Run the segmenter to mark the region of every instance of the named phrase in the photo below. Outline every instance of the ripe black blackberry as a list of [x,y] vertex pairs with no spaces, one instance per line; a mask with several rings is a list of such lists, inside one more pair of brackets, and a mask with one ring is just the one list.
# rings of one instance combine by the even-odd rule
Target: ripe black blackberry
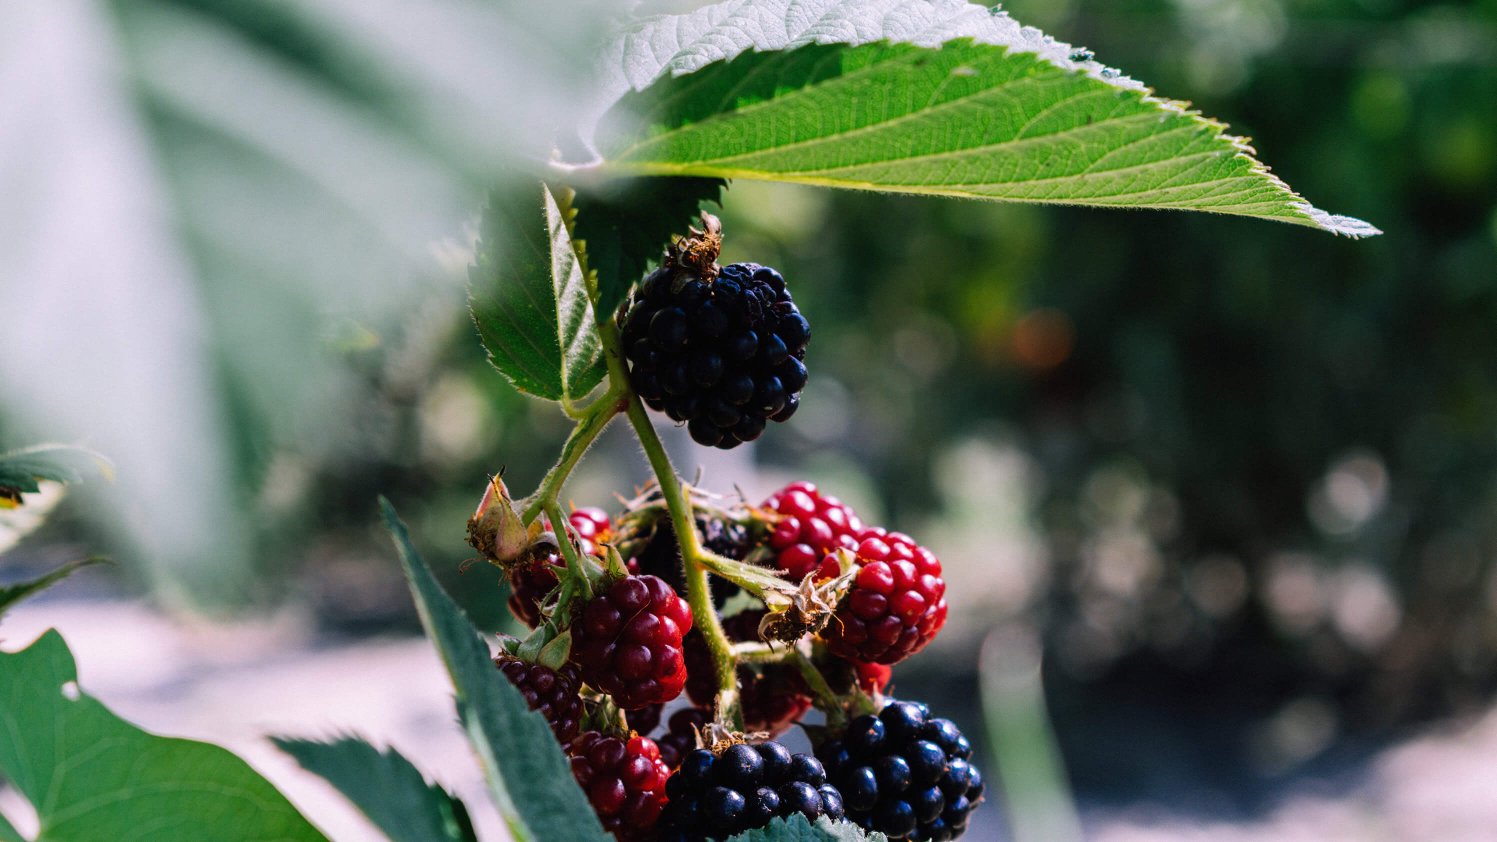
[[826,781],[825,769],[816,758],[803,754],[792,755],[783,745],[771,741],[753,745],[733,745],[716,757],[711,750],[699,749],[687,755],[676,773],[665,783],[669,802],[661,819],[661,842],[697,842],[726,839],[743,831],[765,826],[775,817],[789,817],[798,811],[813,821],[824,814],[837,821],[844,815],[842,794]]
[[[632,569],[636,568],[642,574],[654,575],[664,579],[681,595],[686,595],[686,589],[679,543],[669,518],[662,516],[655,520],[645,545],[628,561]],[[738,523],[698,511],[695,520],[705,549],[722,556],[737,560],[745,559],[753,548],[747,528]],[[720,608],[742,588],[720,577],[713,576],[710,580],[710,587],[715,605]]]
[[841,738],[827,741],[817,749],[832,782],[844,795],[848,819],[867,829],[882,832],[892,840],[912,839],[945,842],[959,837],[967,827],[972,811],[982,799],[985,787],[980,771],[970,763],[972,746],[951,720],[930,717],[929,707],[921,703],[891,702],[877,716],[865,715],[853,720]]
[[776,270],[751,263],[716,265],[721,238],[716,219],[703,213],[705,232],[696,232],[671,247],[661,267],[639,286],[622,318],[623,341],[633,387],[648,406],[686,424],[694,441],[726,450],[761,436],[767,421],[786,421],[796,410],[808,373],[803,361],[811,329]]

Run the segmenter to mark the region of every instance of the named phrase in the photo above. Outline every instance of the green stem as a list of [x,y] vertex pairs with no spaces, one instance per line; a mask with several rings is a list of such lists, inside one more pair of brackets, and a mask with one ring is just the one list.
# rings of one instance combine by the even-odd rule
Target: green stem
[[553,499],[545,502],[545,512],[556,533],[558,546],[565,562],[569,577],[578,584],[585,599],[591,599],[592,591],[590,578],[581,558],[577,552],[576,547],[570,536],[568,519],[561,509],[558,502]]
[[737,643],[733,647],[734,654],[741,662],[761,664],[778,663],[785,661],[790,657],[793,651],[791,647],[782,645],[775,647],[765,643],[753,642]]
[[838,696],[829,685],[820,671],[804,653],[792,647],[789,661],[797,667],[816,699],[816,705],[826,714],[828,725],[835,725],[846,715]]
[[[682,557],[688,600],[695,626],[701,631],[713,658],[719,690],[718,721],[734,730],[742,730],[743,725],[736,680],[737,660],[711,598],[702,548],[691,508],[670,459],[639,398],[630,391],[626,397],[626,413],[655,475],[667,507]],[[627,382],[617,326],[610,321],[599,326],[611,380],[616,388]]]
[[528,502],[522,516],[524,523],[529,524],[550,504],[558,501],[564,484],[587,450],[617,414],[623,411],[623,394],[615,384],[611,384],[608,392],[587,410],[564,443],[561,457],[557,463],[548,473],[535,493]]

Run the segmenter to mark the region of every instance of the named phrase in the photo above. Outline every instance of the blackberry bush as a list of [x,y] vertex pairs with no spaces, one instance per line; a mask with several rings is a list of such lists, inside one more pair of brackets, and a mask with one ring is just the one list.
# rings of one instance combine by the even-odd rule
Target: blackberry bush
[[795,412],[808,377],[804,357],[811,326],[797,308],[780,272],[754,263],[738,263],[720,267],[715,263],[721,238],[716,218],[703,214],[705,229],[671,247],[661,267],[646,279],[632,297],[621,321],[623,346],[630,365],[630,383],[646,405],[687,426],[692,438],[700,444],[728,449],[760,437],[768,421],[786,422]]

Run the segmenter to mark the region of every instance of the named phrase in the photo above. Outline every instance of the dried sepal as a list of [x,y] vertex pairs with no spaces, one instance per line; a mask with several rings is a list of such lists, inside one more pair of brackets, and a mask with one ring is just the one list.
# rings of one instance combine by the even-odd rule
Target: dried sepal
[[506,570],[518,563],[531,558],[532,546],[542,537],[543,529],[538,521],[526,526],[503,481],[501,473],[491,478],[474,514],[469,520],[467,526],[468,542],[482,557]]

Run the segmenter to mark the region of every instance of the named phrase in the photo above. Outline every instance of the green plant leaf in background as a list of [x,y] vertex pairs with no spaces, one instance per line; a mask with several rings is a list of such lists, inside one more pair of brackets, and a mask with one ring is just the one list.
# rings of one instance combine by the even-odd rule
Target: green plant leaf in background
[[7,586],[0,586],[0,617],[2,617],[10,607],[64,579],[81,568],[97,564],[109,563],[106,559],[95,557],[69,562],[48,573],[34,579]]
[[[480,336],[494,366],[520,390],[546,399],[576,401],[597,386],[605,375],[599,339],[580,264],[576,256],[562,208],[548,188],[542,187],[538,196],[532,189],[519,195],[493,192],[484,214],[482,235],[470,273],[470,308]],[[536,214],[538,197],[544,214]]]
[[1296,223],[1354,237],[1380,233],[1363,221],[1324,213],[1305,202],[1255,159],[1247,143],[1179,103],[1155,97],[1147,88],[997,11],[954,0],[927,3],[850,0],[806,4],[789,0],[733,1],[686,15],[651,19],[618,41],[610,58],[639,92],[624,95],[593,137],[603,170],[621,175],[675,175],[754,179],[894,192],[1047,203],[1212,211]]
[[440,786],[427,783],[421,772],[392,747],[381,750],[357,737],[347,736],[329,742],[274,737],[276,746],[294,757],[301,766],[327,780],[342,793],[393,842],[477,842],[472,825],[463,804]]
[[6,819],[3,815],[0,815],[0,842],[27,842],[14,827]]
[[883,833],[868,832],[848,821],[833,822],[823,816],[813,824],[802,815],[796,814],[787,819],[776,819],[764,827],[751,830],[732,837],[732,842],[866,842],[887,842],[887,837]]
[[673,234],[685,234],[687,226],[697,221],[700,206],[704,201],[720,202],[720,193],[726,182],[717,178],[644,178],[585,185],[579,189],[573,203],[577,210],[572,234],[584,249],[588,270],[597,274],[600,316],[611,316],[650,263],[659,261]]
[[68,484],[80,482],[89,471],[95,470],[110,481],[115,476],[110,460],[87,449],[64,445],[44,444],[0,453],[0,553],[8,550],[27,534],[40,526],[63,496],[61,486],[43,487],[42,482]]
[[542,714],[529,710],[522,695],[494,668],[489,651],[472,624],[440,586],[411,543],[408,532],[388,501],[380,498],[381,510],[408,577],[427,636],[432,640],[454,684],[459,718],[478,756],[498,806],[517,842],[608,842],[608,838],[572,775],[567,761]]
[[26,650],[0,655],[0,772],[35,806],[41,830],[35,842],[146,842],[266,842],[325,842],[325,838],[269,783],[238,757],[218,746],[149,734],[118,718],[96,700],[78,690],[75,660],[57,631],[48,631]]

